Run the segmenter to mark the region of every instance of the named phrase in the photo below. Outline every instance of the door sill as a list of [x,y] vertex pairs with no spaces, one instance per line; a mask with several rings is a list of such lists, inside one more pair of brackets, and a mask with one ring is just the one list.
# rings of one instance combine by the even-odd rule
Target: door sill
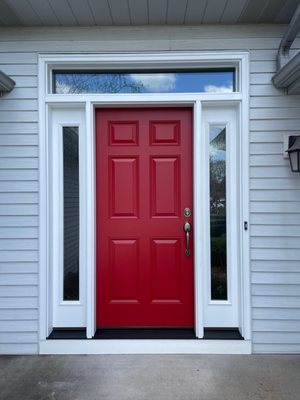
[[75,354],[79,355],[96,354],[161,354],[251,354],[251,340],[203,340],[199,339],[191,340],[169,340],[165,339],[161,340],[109,340],[95,340],[88,339],[84,340],[42,340],[39,344],[39,354]]

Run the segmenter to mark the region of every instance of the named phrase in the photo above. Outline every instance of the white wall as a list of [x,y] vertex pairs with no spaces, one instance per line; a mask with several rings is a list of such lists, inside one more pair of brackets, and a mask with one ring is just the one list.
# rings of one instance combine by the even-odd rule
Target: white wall
[[[250,50],[251,70],[250,128],[251,224],[251,255],[253,352],[300,352],[300,176],[291,173],[287,161],[282,157],[284,133],[300,130],[300,96],[285,96],[284,92],[273,87],[271,78],[276,69],[276,52],[285,28],[284,26],[241,25],[236,27],[228,26],[121,28],[44,29],[36,28],[0,29],[0,69],[16,80],[16,88],[9,94],[0,99],[0,308],[0,353],[38,353],[37,337],[38,299],[38,269],[44,266],[38,266],[38,169],[37,54],[41,52],[79,52],[225,50]],[[299,40],[295,47],[300,47]]]

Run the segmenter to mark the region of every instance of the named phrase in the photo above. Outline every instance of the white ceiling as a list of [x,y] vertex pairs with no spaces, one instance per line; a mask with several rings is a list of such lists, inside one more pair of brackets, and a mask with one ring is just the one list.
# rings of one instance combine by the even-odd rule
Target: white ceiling
[[0,26],[100,26],[123,25],[161,25],[165,24],[174,25],[182,24],[193,25],[210,23],[214,24],[223,23],[229,24],[240,23],[289,23],[294,12],[299,4],[299,0],[0,0]]

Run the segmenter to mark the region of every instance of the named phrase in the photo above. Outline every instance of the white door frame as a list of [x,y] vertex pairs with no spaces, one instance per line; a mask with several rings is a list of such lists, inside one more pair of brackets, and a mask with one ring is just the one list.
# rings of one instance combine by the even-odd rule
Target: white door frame
[[[63,255],[64,251],[63,246],[63,206],[64,202],[63,193],[63,127],[78,127],[79,171],[79,197],[83,204],[86,193],[85,182],[86,171],[85,173],[86,155],[85,147],[86,143],[85,136],[86,132],[85,123],[85,113],[81,108],[73,107],[66,110],[60,107],[58,108],[51,108],[51,125],[49,131],[49,181],[48,196],[50,217],[49,226],[49,233],[50,245],[53,250],[49,255],[49,261],[52,267],[51,280],[53,282],[50,288],[52,300],[52,323],[54,327],[86,327],[86,275],[83,267],[85,263],[84,254],[85,248],[83,240],[79,240],[79,297],[78,301],[63,301]],[[85,237],[85,230],[84,207],[80,207],[79,212],[79,238]]]
[[[49,159],[47,138],[51,129],[49,125],[49,112],[53,107],[66,108],[81,107],[85,114],[86,136],[85,155],[85,191],[91,195],[85,197],[84,211],[85,225],[83,232],[86,245],[82,252],[86,269],[86,317],[87,337],[91,338],[95,331],[95,197],[95,142],[94,111],[95,107],[121,106],[123,107],[147,105],[152,106],[181,106],[185,105],[194,107],[194,205],[199,203],[201,192],[199,174],[201,174],[201,155],[199,151],[201,144],[201,113],[203,105],[208,104],[229,105],[235,105],[239,111],[242,159],[241,204],[240,221],[249,221],[248,128],[248,53],[197,53],[177,54],[117,55],[98,56],[92,55],[63,56],[57,55],[41,55],[39,59],[40,172],[40,327],[40,341],[44,342],[52,327],[51,308],[49,301],[50,268],[49,261],[49,253],[56,250],[49,248],[49,206],[48,199]],[[127,69],[137,65],[138,59],[140,68],[151,63],[157,68],[164,66],[167,70],[184,65],[202,66],[223,66],[233,65],[237,67],[238,86],[239,92],[216,94],[212,93],[180,94],[169,94],[71,95],[58,95],[49,93],[51,77],[49,70],[63,65],[73,69],[78,65],[88,65],[100,63],[107,69],[109,65],[121,65]],[[248,232],[240,230],[239,234],[242,249],[240,262],[242,266],[240,284],[241,300],[240,325],[241,333],[247,341],[251,338],[250,323],[249,243]],[[195,328],[197,337],[201,338],[203,334],[203,321],[201,285],[202,276],[201,265],[201,246],[195,246]],[[202,233],[200,228],[201,214],[198,209],[194,206],[194,239],[195,243],[200,243]]]
[[[213,105],[205,105],[203,108],[201,126],[201,155],[203,158],[202,173],[199,178],[202,189],[202,195],[201,202],[203,210],[201,228],[202,260],[203,298],[203,305],[204,327],[221,327],[232,328],[241,327],[239,316],[240,312],[239,291],[239,266],[241,265],[240,254],[238,243],[238,233],[243,223],[240,219],[239,211],[241,191],[240,192],[241,182],[240,160],[239,153],[240,137],[237,124],[238,110],[237,106],[221,104],[222,105],[215,104]],[[227,281],[227,300],[215,300],[211,299],[211,256],[210,205],[209,134],[211,126],[223,126],[226,130],[226,225],[227,269],[226,273]]]

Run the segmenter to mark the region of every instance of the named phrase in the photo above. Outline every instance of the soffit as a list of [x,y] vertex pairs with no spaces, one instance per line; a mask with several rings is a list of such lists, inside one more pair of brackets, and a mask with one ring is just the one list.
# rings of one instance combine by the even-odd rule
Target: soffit
[[115,26],[124,25],[128,26],[149,25],[183,25],[216,24],[261,23],[273,23],[288,24],[299,3],[299,0],[0,0],[0,26]]

